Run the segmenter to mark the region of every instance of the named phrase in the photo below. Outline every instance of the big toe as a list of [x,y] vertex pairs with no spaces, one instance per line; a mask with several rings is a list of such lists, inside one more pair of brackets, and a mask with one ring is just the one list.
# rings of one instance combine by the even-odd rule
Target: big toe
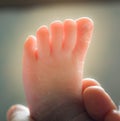
[[81,18],[76,21],[77,27],[77,39],[76,46],[74,50],[74,54],[82,61],[83,61],[87,52],[87,50],[91,41],[90,41],[92,36],[94,25],[93,26],[93,21],[89,18],[83,17],[85,18]]

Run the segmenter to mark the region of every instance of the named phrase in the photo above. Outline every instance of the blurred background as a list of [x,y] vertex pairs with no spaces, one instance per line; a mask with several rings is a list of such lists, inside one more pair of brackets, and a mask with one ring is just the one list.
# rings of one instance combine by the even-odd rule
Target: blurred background
[[98,2],[94,0],[93,1],[81,0],[57,0],[35,0],[31,0],[27,1],[23,0],[0,0],[0,121],[6,121],[6,112],[11,105],[20,103],[26,105],[26,103],[23,86],[22,79],[22,63],[23,45],[26,38],[29,34],[35,34],[36,29],[40,26],[44,24],[49,25],[54,20],[60,19],[62,21],[67,18],[77,19],[81,17],[90,17],[94,21],[95,27],[91,45],[87,56],[86,61],[84,73],[84,77],[89,77],[94,78],[100,82],[101,84],[111,96],[118,106],[120,103],[120,2],[110,2],[104,1]]

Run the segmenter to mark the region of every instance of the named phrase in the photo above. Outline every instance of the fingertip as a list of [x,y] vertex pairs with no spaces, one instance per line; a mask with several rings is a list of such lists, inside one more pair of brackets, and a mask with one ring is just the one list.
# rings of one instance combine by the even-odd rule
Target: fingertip
[[110,111],[107,115],[106,114],[105,121],[120,121],[120,111],[114,110]]
[[110,97],[105,91],[102,87],[98,86],[93,86],[86,88],[83,93],[83,98],[86,110],[87,110],[90,116],[96,120],[103,120],[103,119],[107,113],[111,110],[117,109],[116,108],[116,107],[114,103]]
[[82,80],[82,93],[83,93],[85,89],[91,86],[101,86],[99,82],[97,80],[90,78],[86,78]]

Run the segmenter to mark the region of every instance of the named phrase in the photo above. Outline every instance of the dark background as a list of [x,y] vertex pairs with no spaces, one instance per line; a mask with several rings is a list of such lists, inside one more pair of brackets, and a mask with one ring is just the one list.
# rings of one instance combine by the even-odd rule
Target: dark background
[[97,79],[106,90],[111,96],[118,106],[120,102],[120,46],[120,3],[116,1],[93,1],[95,0],[90,1],[86,0],[82,1],[76,0],[65,0],[60,1],[56,0],[14,0],[0,0],[0,115],[1,121],[6,121],[6,112],[11,105],[18,103],[26,105],[22,80],[22,60],[23,44],[26,38],[30,34],[35,34],[36,29],[41,25],[45,24],[49,26],[50,22],[54,20],[59,19],[62,21],[67,18],[78,19],[76,18],[87,16],[94,20],[95,28],[94,33],[91,46],[90,46],[88,54],[86,60],[85,68],[84,77],[89,77]]
[[34,6],[38,5],[47,4],[51,4],[58,3],[56,4],[63,3],[67,3],[65,4],[72,3],[76,3],[74,2],[79,3],[110,3],[119,2],[119,0],[0,0],[0,6],[3,7],[14,7],[12,6],[17,7],[15,6],[19,7],[17,6],[21,7],[25,6],[25,8],[27,4],[27,6],[31,6],[36,5]]

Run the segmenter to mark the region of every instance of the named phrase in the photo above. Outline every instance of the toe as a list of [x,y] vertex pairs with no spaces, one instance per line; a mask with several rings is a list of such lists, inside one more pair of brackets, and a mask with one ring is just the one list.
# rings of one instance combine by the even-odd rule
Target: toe
[[75,55],[80,58],[81,61],[83,61],[87,51],[88,47],[89,46],[92,35],[93,29],[93,23],[91,19],[87,18],[82,18],[76,21],[77,25],[77,40],[75,50]]
[[30,58],[28,57],[33,58],[35,54],[34,54],[36,47],[36,38],[34,36],[30,35],[26,40],[24,44],[24,56],[28,56],[26,57]]
[[58,21],[54,21],[56,22],[51,23],[50,27],[51,37],[51,41],[52,53],[58,55],[59,51],[60,52],[62,44],[63,36],[63,26],[62,22]]
[[43,56],[43,58],[48,57],[50,53],[50,49],[49,36],[49,32],[47,26],[42,26],[37,30],[36,34],[37,40],[37,45],[39,56],[40,57],[42,58]]
[[86,109],[89,114],[93,119],[98,120],[103,120],[106,114],[110,111],[116,109],[116,107],[109,95],[105,92],[103,88],[99,86],[93,86],[89,87],[86,89],[85,90],[83,93],[83,98],[85,106]]
[[76,22],[70,19],[68,19],[64,21],[64,40],[63,47],[64,51],[68,52],[72,52],[70,51],[73,50],[74,47],[76,42],[76,30],[77,30],[76,26]]

